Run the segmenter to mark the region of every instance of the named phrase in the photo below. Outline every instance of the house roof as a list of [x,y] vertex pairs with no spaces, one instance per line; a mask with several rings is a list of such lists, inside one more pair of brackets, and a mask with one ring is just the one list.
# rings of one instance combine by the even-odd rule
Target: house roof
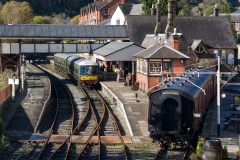
[[[217,48],[221,49],[223,48],[236,49],[237,47],[234,39],[232,33],[230,24],[227,17],[202,17],[198,16],[192,17],[175,17],[178,32],[183,34],[186,39],[191,46],[195,39],[201,39],[205,43],[207,47],[212,48]],[[128,30],[130,41],[132,41],[139,45],[141,45],[146,34],[154,34],[154,30],[156,23],[156,16],[134,15],[126,15],[126,19]],[[167,16],[161,16],[161,33],[164,33],[167,23]]]
[[100,2],[97,2],[93,3],[87,5],[89,6],[82,7],[80,10],[81,14],[86,14],[90,11],[88,10],[94,10],[95,6],[97,11],[98,10],[99,10],[104,6],[110,2],[106,2],[98,1]]
[[191,48],[194,50],[201,44],[202,40],[198,39],[199,40],[194,40],[193,44],[192,44]]
[[117,5],[112,13],[111,18],[112,16],[118,7],[119,7],[124,15],[142,15],[142,4],[128,4],[124,3],[126,4],[119,4]]
[[130,15],[142,15],[143,11],[142,13],[142,8],[143,4],[142,3],[140,4],[133,4],[132,8],[129,14]]
[[177,59],[179,58],[184,59],[189,58],[189,57],[178,51],[166,45],[156,44],[144,50],[135,55],[133,56],[137,58],[151,59],[149,58],[153,59],[155,58],[166,59]]
[[109,43],[94,51],[93,52],[93,53],[103,55],[101,56],[106,56],[110,54],[118,51],[122,49],[130,46],[134,44],[133,42],[113,42]]
[[[219,16],[226,17],[230,16],[231,22],[240,23],[240,12],[236,12],[232,13],[220,13]],[[215,15],[213,14],[211,15],[209,16],[211,17]]]
[[128,15],[130,13],[133,6],[134,5],[124,4],[118,4],[119,7],[122,11],[124,15]]

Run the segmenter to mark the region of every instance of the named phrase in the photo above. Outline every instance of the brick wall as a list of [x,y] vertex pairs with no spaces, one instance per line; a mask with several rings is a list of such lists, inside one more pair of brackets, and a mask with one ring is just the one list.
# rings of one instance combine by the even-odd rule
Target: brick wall
[[1,91],[0,92],[0,104],[11,95],[12,91],[12,87],[11,86],[13,85],[8,85],[6,88]]

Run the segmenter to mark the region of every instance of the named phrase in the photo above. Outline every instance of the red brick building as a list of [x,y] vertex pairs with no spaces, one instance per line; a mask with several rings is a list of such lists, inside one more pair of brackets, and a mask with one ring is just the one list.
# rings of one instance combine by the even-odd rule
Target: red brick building
[[184,72],[186,68],[185,67],[186,63],[190,61],[192,60],[190,59],[195,59],[194,52],[189,52],[192,54],[187,55],[179,51],[180,47],[181,48],[191,47],[189,45],[182,34],[173,34],[168,40],[171,42],[169,43],[164,44],[158,43],[140,52],[134,56],[136,59],[136,80],[139,84],[139,90],[145,93],[152,92],[156,89],[161,86],[162,82],[166,79],[171,77],[175,77]]
[[84,7],[80,9],[80,12],[79,25],[96,25],[102,21],[109,19],[112,13],[118,4],[125,4],[125,0],[94,0],[94,3],[89,4],[89,5]]

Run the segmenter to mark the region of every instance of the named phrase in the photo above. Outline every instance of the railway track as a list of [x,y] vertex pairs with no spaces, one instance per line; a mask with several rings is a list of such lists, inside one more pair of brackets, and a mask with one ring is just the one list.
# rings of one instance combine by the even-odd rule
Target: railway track
[[[62,138],[68,137],[72,133],[74,121],[74,113],[75,109],[72,98],[71,94],[65,85],[58,79],[50,74],[48,74],[49,77],[53,87],[55,91],[55,95],[56,101],[51,104],[53,105],[51,109],[53,114],[55,110],[55,115],[53,121],[53,122],[48,133],[48,137],[37,159],[45,159],[62,158],[64,159],[67,155],[69,148],[66,143],[61,143],[61,140],[59,136],[60,135],[65,136]],[[55,137],[57,142],[51,142],[49,138],[53,138],[54,135]]]

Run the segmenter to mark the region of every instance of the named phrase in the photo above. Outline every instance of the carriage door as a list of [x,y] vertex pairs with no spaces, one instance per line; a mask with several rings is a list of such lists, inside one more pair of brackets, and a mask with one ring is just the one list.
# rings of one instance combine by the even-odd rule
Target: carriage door
[[178,116],[177,118],[178,114],[176,113],[178,113],[177,109],[178,105],[178,102],[175,100],[171,98],[167,99],[166,99],[163,104],[163,130],[166,131],[173,131],[177,130],[178,120]]

